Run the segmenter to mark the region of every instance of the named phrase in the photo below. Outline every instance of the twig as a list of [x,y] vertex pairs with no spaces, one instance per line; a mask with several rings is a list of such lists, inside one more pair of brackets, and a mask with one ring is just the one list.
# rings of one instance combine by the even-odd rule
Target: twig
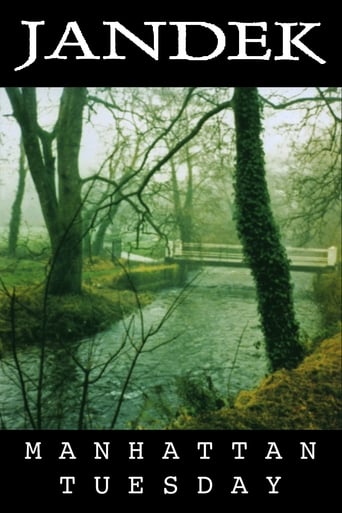
[[228,398],[230,394],[230,387],[232,375],[235,368],[239,350],[243,339],[244,335],[249,323],[249,321],[248,320],[242,331],[238,340],[232,364],[228,378],[227,384]]

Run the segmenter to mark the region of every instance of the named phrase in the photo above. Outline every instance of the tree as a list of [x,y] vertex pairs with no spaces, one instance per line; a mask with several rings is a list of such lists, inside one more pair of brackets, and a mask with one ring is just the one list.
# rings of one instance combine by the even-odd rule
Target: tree
[[[165,189],[159,174],[169,172],[168,166],[173,164],[171,160],[178,156],[173,165],[180,162],[186,166],[188,179],[186,185],[187,193],[181,202],[182,192],[174,180],[170,188],[174,200],[179,198],[179,209],[175,208],[177,223],[183,230],[189,232],[185,236],[188,240],[193,229],[192,209],[194,185],[191,166],[192,162],[192,153],[188,148],[193,139],[197,138],[203,127],[211,119],[231,106],[230,101],[221,101],[220,97],[214,98],[209,93],[205,95],[193,88],[174,91],[163,88],[159,90],[133,91],[131,100],[122,102],[123,108],[118,100],[123,93],[119,91],[106,90],[107,97],[92,94],[88,97],[92,109],[100,104],[110,111],[115,120],[117,132],[129,143],[127,157],[119,160],[109,173],[107,178],[97,173],[84,179],[83,184],[101,181],[113,186],[108,189],[107,201],[101,201],[101,205],[97,208],[90,224],[100,226],[95,219],[105,219],[108,212],[115,212],[115,206],[126,201],[135,213],[137,220],[137,239],[139,239],[139,227],[148,224],[164,240],[168,237],[153,219],[151,206],[158,191],[162,193]],[[121,127],[117,122],[122,117]],[[136,138],[136,147],[132,142]],[[105,224],[109,225],[107,217]]]
[[292,231],[291,236],[298,245],[308,244],[340,245],[341,215],[341,89],[332,87],[322,88],[317,87],[308,90],[304,89],[299,93],[295,91],[292,97],[284,96],[280,91],[268,98],[263,97],[262,101],[268,112],[273,114],[277,111],[292,111],[291,120],[281,126],[280,130],[290,138],[289,144],[290,152],[284,164],[286,171],[286,182],[283,188],[285,194],[282,208],[283,216],[281,223],[284,228]]
[[[13,114],[21,129],[22,139],[31,175],[37,191],[43,215],[49,235],[52,252],[51,269],[48,282],[48,293],[55,294],[80,293],[82,281],[82,225],[81,210],[82,206],[81,191],[81,184],[78,165],[78,160],[82,131],[82,114],[86,99],[86,88],[65,88],[60,99],[58,119],[51,132],[45,130],[39,125],[36,88],[6,88],[13,110]],[[56,153],[54,156],[54,148],[53,144],[56,139]],[[56,159],[58,184],[56,186]]]
[[[134,134],[134,143],[130,144],[128,135],[124,133],[124,131],[121,126],[123,119],[114,118],[114,125],[115,141],[109,155],[101,166],[97,177],[91,181],[91,188],[93,188],[95,193],[95,198],[88,197],[88,204],[85,205],[86,211],[84,218],[85,243],[85,247],[88,252],[89,256],[99,256],[103,254],[104,250],[105,237],[109,227],[115,223],[117,214],[120,206],[120,190],[121,184],[126,182],[131,173],[134,168],[139,155],[141,142],[143,138],[142,135],[136,132]],[[102,210],[102,205],[107,202],[108,197],[112,197],[113,205],[110,205]],[[106,168],[108,173],[108,178],[104,178],[101,174],[102,168]],[[88,178],[82,180],[82,184],[88,184]],[[106,187],[99,192],[99,185]],[[94,232],[91,239],[89,235],[90,231]]]
[[279,231],[274,221],[270,203],[270,199],[265,174],[263,146],[261,140],[261,125],[260,106],[257,88],[236,88],[233,101],[236,131],[236,148],[237,154],[235,184],[237,229],[243,245],[244,252],[256,284],[259,311],[268,355],[272,370],[295,367],[303,357],[303,349],[299,340],[299,326],[295,318],[289,264],[285,250],[281,243]]
[[16,254],[16,252],[21,220],[21,208],[25,190],[25,185],[27,169],[25,163],[25,154],[22,142],[20,145],[20,151],[18,171],[19,176],[18,180],[18,184],[14,201],[12,205],[11,217],[9,225],[8,246],[8,255],[13,258]]
[[[332,141],[328,134],[322,133],[320,139],[313,141],[296,150],[296,165],[291,166],[287,181],[286,193],[288,203],[290,207],[287,218],[284,222],[285,226],[289,226],[293,231],[300,245],[311,243],[329,245],[340,245],[341,221],[341,168],[340,141]],[[298,174],[298,166],[302,172]]]
[[176,166],[173,159],[170,160],[171,172],[171,179],[173,196],[174,212],[176,223],[179,228],[181,241],[185,243],[192,242],[193,240],[193,233],[194,229],[193,224],[193,172],[190,153],[188,147],[186,147],[186,157],[187,155],[186,164],[187,168],[186,189],[184,195],[184,200],[182,201],[181,193],[177,178],[177,173]]

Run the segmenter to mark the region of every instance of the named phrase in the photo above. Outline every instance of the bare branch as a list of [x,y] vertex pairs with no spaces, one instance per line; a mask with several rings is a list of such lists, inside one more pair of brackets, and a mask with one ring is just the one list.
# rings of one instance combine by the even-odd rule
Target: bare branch
[[[321,88],[317,87],[317,92],[318,90],[321,99],[323,100],[327,107],[330,113],[334,119],[335,121],[340,123],[342,120],[342,118],[339,118],[335,113],[331,107],[331,102],[327,101],[330,100],[324,94]],[[340,97],[340,104],[342,100]]]
[[260,99],[267,105],[271,107],[276,110],[280,110],[284,109],[293,105],[298,105],[305,104],[308,102],[323,102],[327,105],[338,102],[341,102],[341,98],[339,97],[322,98],[321,96],[315,96],[298,98],[277,104],[271,101],[263,96],[259,95]]

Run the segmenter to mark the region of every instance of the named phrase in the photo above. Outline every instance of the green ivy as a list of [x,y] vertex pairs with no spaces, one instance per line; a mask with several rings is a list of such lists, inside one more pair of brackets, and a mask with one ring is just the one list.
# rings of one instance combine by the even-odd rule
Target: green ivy
[[256,285],[259,312],[271,369],[293,368],[303,359],[304,351],[300,342],[299,327],[295,317],[289,263],[285,249],[281,243],[279,231],[273,217],[265,173],[263,145],[261,139],[262,130],[259,97],[257,88],[236,88],[234,96],[234,110],[236,130],[236,168],[234,181],[236,209],[235,215],[238,233],[244,249],[245,256],[250,266]]

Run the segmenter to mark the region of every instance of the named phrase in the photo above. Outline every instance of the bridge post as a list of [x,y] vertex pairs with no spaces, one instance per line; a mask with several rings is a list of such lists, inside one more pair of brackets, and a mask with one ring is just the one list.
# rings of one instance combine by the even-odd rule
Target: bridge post
[[166,246],[165,251],[165,258],[168,259],[172,259],[176,256],[182,256],[182,241],[180,240],[169,240]]
[[333,267],[336,265],[337,261],[337,249],[335,246],[331,246],[333,247],[328,248],[328,256],[327,260],[328,266],[332,266]]
[[165,259],[172,258],[173,254],[173,241],[167,240],[167,242],[165,246]]
[[173,255],[177,256],[181,256],[183,251],[182,241],[179,239],[178,239],[173,242]]
[[122,246],[122,240],[120,239],[113,239],[112,242],[112,260],[118,259],[121,258]]

